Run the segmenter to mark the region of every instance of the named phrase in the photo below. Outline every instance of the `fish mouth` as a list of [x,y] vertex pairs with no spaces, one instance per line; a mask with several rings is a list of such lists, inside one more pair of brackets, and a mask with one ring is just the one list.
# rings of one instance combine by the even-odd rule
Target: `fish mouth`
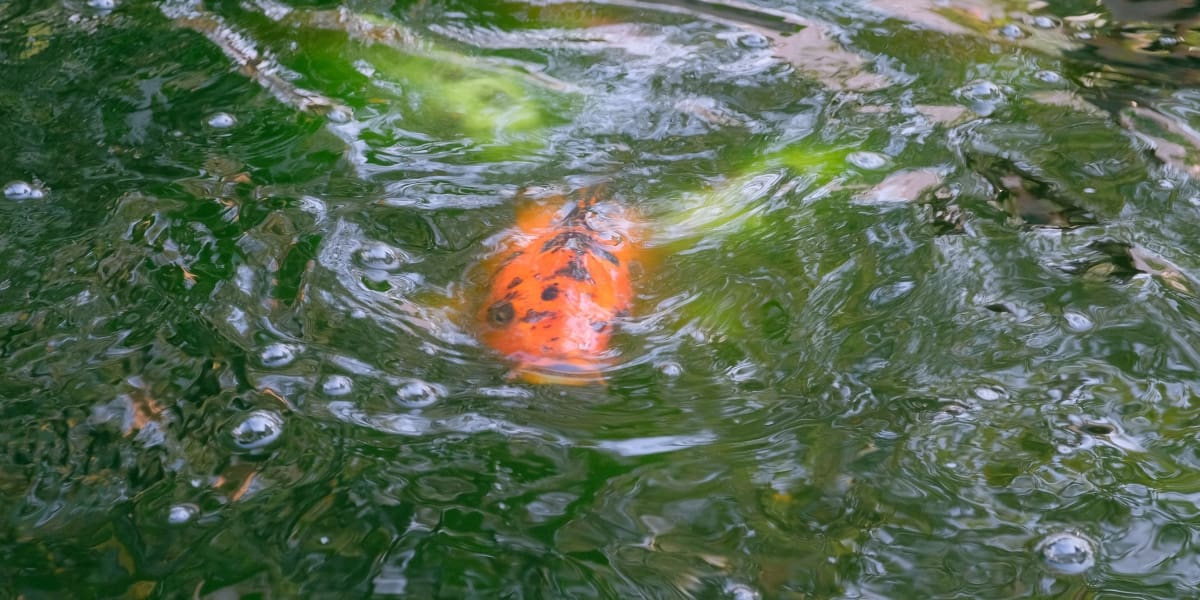
[[522,363],[514,369],[510,375],[528,383],[537,384],[547,384],[580,386],[605,383],[603,372],[608,365],[604,363],[595,361],[560,361],[542,361]]

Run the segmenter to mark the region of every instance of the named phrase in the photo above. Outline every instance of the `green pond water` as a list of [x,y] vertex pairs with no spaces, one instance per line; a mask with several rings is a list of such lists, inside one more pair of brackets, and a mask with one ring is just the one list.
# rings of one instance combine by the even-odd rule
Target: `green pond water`
[[[1192,598],[1200,587],[1200,99],[1200,34],[1160,22],[1117,22],[1093,0],[1055,2],[838,0],[362,1],[11,0],[0,4],[0,544],[0,598]],[[477,340],[473,315],[488,275],[476,267],[513,223],[520,199],[595,188],[643,222],[643,261],[635,272],[636,303],[615,334],[604,386],[535,385],[508,377],[511,365]]]

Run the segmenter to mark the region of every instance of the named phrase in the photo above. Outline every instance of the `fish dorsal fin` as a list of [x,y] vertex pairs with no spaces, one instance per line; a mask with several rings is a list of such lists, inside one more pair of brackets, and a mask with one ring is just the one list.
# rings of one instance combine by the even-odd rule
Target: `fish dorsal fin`
[[[526,232],[543,231],[563,221],[570,221],[573,217],[585,215],[600,200],[602,193],[602,185],[593,185],[573,192],[568,195],[538,196],[523,191],[516,196],[516,224],[519,229]],[[572,195],[574,200],[569,200]]]
[[577,198],[577,209],[581,211],[587,211],[600,201],[606,188],[603,183],[598,183],[581,189],[576,192]]
[[564,223],[575,225],[581,224],[595,205],[601,201],[603,190],[603,184],[597,184],[576,190],[573,194],[574,202],[563,202],[561,216]]

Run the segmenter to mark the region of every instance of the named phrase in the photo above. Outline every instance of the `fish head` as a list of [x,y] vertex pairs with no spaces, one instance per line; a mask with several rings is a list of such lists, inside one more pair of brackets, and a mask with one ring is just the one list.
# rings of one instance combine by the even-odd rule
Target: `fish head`
[[611,366],[610,341],[615,321],[627,314],[632,295],[628,266],[629,256],[620,242],[614,242],[585,229],[555,228],[534,237],[514,251],[492,276],[489,291],[477,314],[481,341],[514,363],[514,375],[532,383],[589,383],[601,380],[603,372]]
[[612,264],[590,257],[563,253],[557,256],[522,254],[507,263],[496,273],[489,293],[478,314],[482,342],[515,363],[514,373],[522,379],[532,382],[574,382],[585,383],[598,380],[602,371],[608,366],[609,346],[615,320],[625,313],[631,293],[626,274],[610,268]]

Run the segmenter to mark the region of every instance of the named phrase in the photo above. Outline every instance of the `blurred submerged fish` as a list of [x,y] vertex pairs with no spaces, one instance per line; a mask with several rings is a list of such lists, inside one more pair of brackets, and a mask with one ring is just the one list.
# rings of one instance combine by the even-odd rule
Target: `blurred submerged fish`
[[489,292],[477,314],[482,342],[514,362],[514,375],[533,383],[553,383],[573,385],[601,382],[611,354],[608,345],[616,320],[628,314],[633,296],[630,273],[631,263],[639,258],[634,224],[620,207],[610,202],[600,203],[591,192],[574,201],[559,198],[550,203],[531,203],[519,211],[515,229],[506,233],[501,250],[492,262],[498,262],[490,281]]
[[1143,22],[1158,25],[1169,25],[1176,27],[1176,34],[1181,38],[1188,28],[1200,21],[1200,0],[1101,0],[1115,20],[1123,22]]

